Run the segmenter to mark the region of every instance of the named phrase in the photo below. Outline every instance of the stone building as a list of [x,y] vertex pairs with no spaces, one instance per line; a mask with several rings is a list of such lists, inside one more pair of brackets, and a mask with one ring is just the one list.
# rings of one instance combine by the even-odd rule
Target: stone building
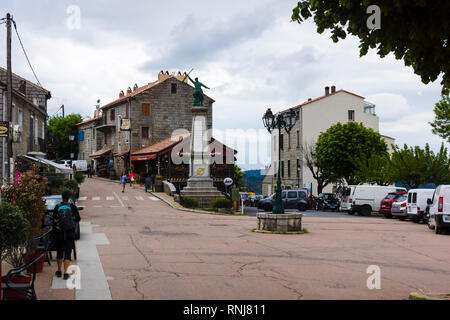
[[[330,87],[326,87],[324,95],[307,101],[292,108],[297,113],[297,122],[289,134],[283,129],[281,133],[281,163],[278,163],[278,130],[274,130],[271,138],[272,158],[270,167],[266,168],[266,175],[263,181],[263,194],[267,196],[275,192],[277,179],[278,165],[281,165],[281,173],[282,189],[289,189],[303,187],[311,188],[313,194],[317,196],[317,184],[303,160],[303,150],[309,146],[314,146],[320,134],[339,122],[344,123],[355,121],[379,133],[379,118],[375,112],[375,105],[366,101],[364,97],[345,90],[337,90],[333,85],[330,92]],[[389,151],[392,152],[392,145],[395,145],[395,139],[387,136],[382,136],[388,146]],[[325,187],[324,192],[332,192],[333,186]],[[282,111],[286,113],[290,109]]]
[[[84,140],[80,145],[79,159],[88,154],[93,161],[94,168],[98,168],[104,175],[108,163],[112,161],[116,175],[133,168],[129,151],[138,150],[158,142],[170,136],[177,130],[181,129],[190,131],[192,127],[192,114],[191,109],[194,101],[193,94],[194,89],[189,83],[185,73],[171,74],[161,71],[157,80],[141,87],[135,84],[133,88],[129,87],[126,92],[122,91],[117,99],[101,107],[99,113],[93,118],[79,125],[79,137],[84,135]],[[205,95],[204,105],[208,107],[208,128],[212,129],[212,108],[214,100]],[[130,131],[122,131],[122,124],[129,122]],[[90,153],[94,146],[96,146],[95,152]]]
[[[45,154],[47,146],[46,142],[47,138],[46,130],[47,112],[47,102],[51,97],[51,92],[36,84],[18,75],[13,73],[12,78],[13,95],[12,98],[12,120],[10,124],[13,137],[13,157],[16,162],[21,156],[29,154]],[[7,78],[6,69],[0,67],[0,91],[1,95],[0,104],[0,116],[3,121],[8,121],[8,117],[6,103]],[[0,170],[1,179],[7,176],[7,170],[5,162],[7,159],[7,138],[1,138],[0,155],[3,164]]]

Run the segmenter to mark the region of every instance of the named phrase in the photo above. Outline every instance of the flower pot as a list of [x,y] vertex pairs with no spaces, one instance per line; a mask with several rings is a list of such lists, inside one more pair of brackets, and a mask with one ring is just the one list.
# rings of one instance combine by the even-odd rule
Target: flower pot
[[[11,290],[6,290],[4,298],[7,300],[24,299],[27,297],[25,293],[18,292]],[[32,275],[27,275],[23,276],[24,275],[16,277],[10,279],[10,282],[17,284],[30,284],[32,280]],[[7,277],[3,275],[1,283],[5,284],[7,281]]]
[[[44,256],[36,265],[36,272],[39,273],[43,271],[43,268],[45,260],[45,252],[36,252],[36,253],[28,255],[27,254],[26,261],[27,263],[33,261],[33,260],[38,258],[40,255],[44,254]],[[32,266],[27,269],[28,274],[29,273],[33,273],[33,270],[34,266]]]

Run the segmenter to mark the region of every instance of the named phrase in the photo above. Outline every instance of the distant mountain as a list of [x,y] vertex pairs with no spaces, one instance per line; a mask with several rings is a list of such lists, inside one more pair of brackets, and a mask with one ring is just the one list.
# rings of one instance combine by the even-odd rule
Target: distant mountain
[[248,187],[250,192],[253,192],[257,194],[262,194],[262,181],[264,177],[264,170],[247,170],[249,171],[245,171],[244,181],[244,185]]

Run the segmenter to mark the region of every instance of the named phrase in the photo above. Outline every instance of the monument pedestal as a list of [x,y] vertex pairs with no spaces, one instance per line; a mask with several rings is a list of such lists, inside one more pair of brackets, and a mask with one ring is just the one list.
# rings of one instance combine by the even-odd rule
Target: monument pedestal
[[206,122],[208,112],[208,108],[203,106],[195,106],[192,108],[193,118],[191,148],[190,177],[185,188],[181,192],[181,196],[196,199],[203,208],[212,208],[211,204],[214,199],[225,197],[213,186],[213,181],[210,177],[210,156],[209,143],[211,139],[208,132]]

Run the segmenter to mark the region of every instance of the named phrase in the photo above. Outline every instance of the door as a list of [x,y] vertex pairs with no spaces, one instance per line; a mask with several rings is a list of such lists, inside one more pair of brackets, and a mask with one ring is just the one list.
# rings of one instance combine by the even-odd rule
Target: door
[[288,191],[287,194],[287,198],[286,207],[284,208],[289,209],[295,209],[297,205],[298,196],[298,192],[296,191]]
[[416,214],[418,213],[417,204],[417,192],[413,192],[412,194],[411,192],[411,203],[410,203],[408,208],[408,212],[412,214]]

